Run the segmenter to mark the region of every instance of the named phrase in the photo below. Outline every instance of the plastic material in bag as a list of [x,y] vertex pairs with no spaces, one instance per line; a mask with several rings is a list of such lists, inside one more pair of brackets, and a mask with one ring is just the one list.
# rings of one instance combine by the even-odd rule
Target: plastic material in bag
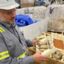
[[20,14],[18,15],[16,15],[15,20],[16,25],[19,26],[25,26],[29,25],[33,23],[33,21],[28,15],[24,15]]

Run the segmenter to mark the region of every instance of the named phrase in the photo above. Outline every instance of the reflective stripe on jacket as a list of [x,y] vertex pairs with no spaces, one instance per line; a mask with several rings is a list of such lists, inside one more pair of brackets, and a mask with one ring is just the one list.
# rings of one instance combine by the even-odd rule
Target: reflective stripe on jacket
[[11,56],[9,54],[8,51],[3,51],[5,52],[0,52],[0,60],[6,59],[7,58]]

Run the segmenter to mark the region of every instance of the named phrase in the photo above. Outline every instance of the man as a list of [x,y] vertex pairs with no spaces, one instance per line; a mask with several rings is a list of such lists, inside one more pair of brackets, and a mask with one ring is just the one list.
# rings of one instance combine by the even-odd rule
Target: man
[[0,0],[0,64],[35,64],[35,62],[39,62],[38,63],[44,60],[46,60],[46,58],[39,53],[35,53],[35,54],[31,56],[27,56],[27,49],[26,51],[27,46],[31,46],[32,44],[32,43],[24,39],[24,38],[23,34],[19,35],[21,34],[15,29],[14,20],[16,13],[15,14],[16,10],[16,6],[17,8],[18,6],[17,2],[16,4],[14,0]]

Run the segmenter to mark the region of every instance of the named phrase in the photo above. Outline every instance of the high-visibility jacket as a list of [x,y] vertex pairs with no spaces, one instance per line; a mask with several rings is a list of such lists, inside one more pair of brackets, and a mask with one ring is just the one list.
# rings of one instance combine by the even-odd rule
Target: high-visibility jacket
[[[0,22],[0,64],[34,64],[34,58],[33,60],[32,56],[27,56],[26,53],[27,53],[26,49],[27,45],[26,44],[26,39],[25,41],[24,37],[22,33],[20,35],[20,32],[16,31],[16,35],[17,34],[16,36],[13,32],[15,31],[12,29],[13,31],[12,33],[9,29],[11,28],[8,29],[5,25],[7,24],[4,25],[4,22],[2,25]],[[15,27],[14,29],[16,30]]]

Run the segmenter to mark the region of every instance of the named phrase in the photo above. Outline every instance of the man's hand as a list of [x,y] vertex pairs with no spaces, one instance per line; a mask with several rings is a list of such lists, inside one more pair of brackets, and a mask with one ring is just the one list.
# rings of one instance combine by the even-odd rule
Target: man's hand
[[33,57],[36,63],[41,63],[43,61],[47,61],[48,59],[44,56],[40,54],[42,53],[38,53],[38,52],[34,54]]
[[32,43],[34,47],[37,43],[38,44],[39,41],[37,39],[33,39],[32,42]]

